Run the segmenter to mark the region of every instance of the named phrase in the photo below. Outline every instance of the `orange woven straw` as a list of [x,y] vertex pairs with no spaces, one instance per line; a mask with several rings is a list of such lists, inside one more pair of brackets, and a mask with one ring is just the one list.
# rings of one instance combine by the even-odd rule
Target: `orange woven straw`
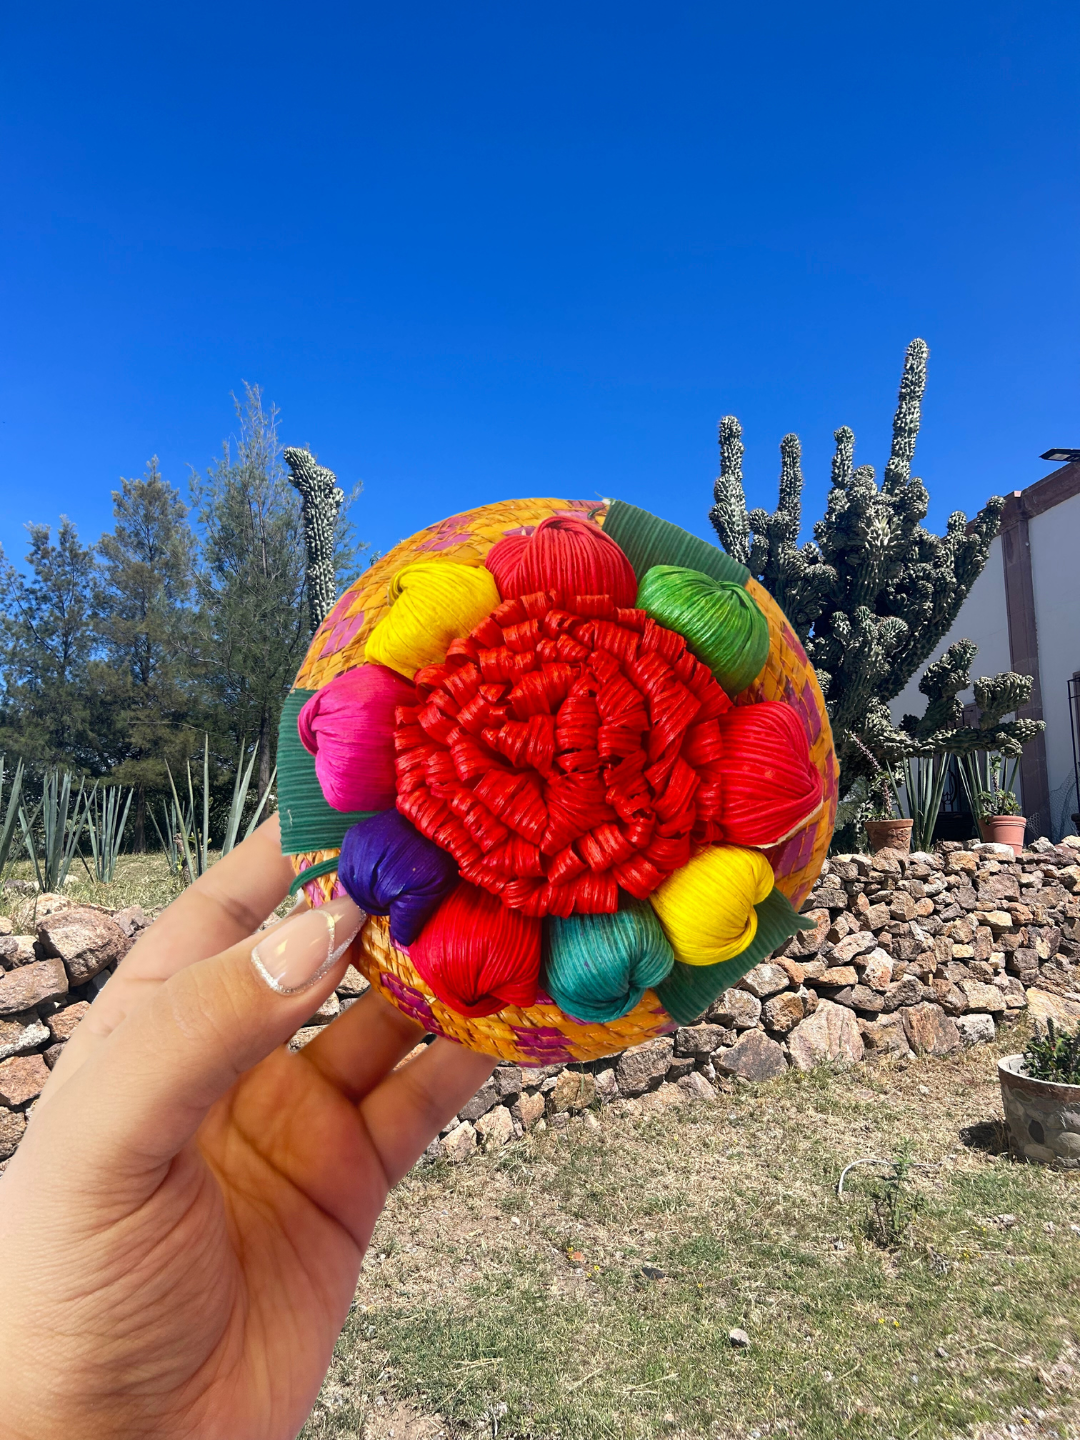
[[[567,1015],[553,1003],[537,1004],[525,1010],[509,1007],[486,1017],[464,1017],[441,1002],[421,979],[406,953],[391,943],[387,919],[372,916],[365,923],[353,956],[377,992],[428,1029],[478,1051],[526,1065],[598,1059],[672,1031],[676,1023],[650,989],[631,1013],[608,1023],[583,1023]],[[608,503],[547,498],[504,501],[451,517],[398,544],[346,592],[317,631],[294,685],[314,691],[363,661],[368,634],[387,611],[388,584],[402,567],[415,561],[444,558],[480,567],[491,546],[508,535],[526,533],[549,516],[568,515],[589,518],[603,526],[608,516]],[[805,827],[768,853],[777,887],[798,909],[819,873],[833,832],[838,796],[838,773],[830,726],[820,688],[800,642],[774,599],[751,577],[744,583],[769,623],[770,648],[765,667],[744,693],[749,699],[779,701],[795,708],[806,730],[812,761],[823,778],[825,799],[820,811]],[[335,871],[320,874],[302,887],[315,906],[342,892]],[[327,849],[291,856],[297,874],[335,859],[337,850]],[[668,563],[663,556],[649,563]]]

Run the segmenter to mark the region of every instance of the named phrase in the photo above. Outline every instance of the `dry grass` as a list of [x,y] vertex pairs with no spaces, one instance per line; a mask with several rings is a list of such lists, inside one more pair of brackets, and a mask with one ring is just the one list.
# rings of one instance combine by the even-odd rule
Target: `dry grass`
[[[121,855],[117,862],[114,880],[108,884],[99,883],[90,876],[78,858],[72,863],[63,893],[78,902],[98,904],[115,910],[137,903],[149,911],[160,909],[172,901],[181,891],[179,879],[171,873],[166,857],[161,854]],[[29,860],[20,860],[11,864],[5,872],[5,878],[11,880],[34,880],[34,870]],[[27,897],[7,889],[0,898],[0,912],[8,914]]]
[[[575,1121],[565,1133],[546,1131],[461,1167],[417,1169],[395,1192],[379,1228],[330,1374],[304,1434],[305,1440],[426,1440],[458,1434],[581,1440],[665,1435],[680,1440],[948,1436],[1066,1435],[1080,1395],[1080,1371],[1073,1370],[1080,1300],[1080,1179],[1014,1163],[994,1150],[1000,1106],[992,1052],[984,1048],[956,1057],[886,1069],[797,1075],[702,1106],[660,1095]],[[852,1173],[841,1201],[835,1187],[842,1166],[863,1156],[893,1157],[907,1140],[917,1163],[891,1230],[881,1233],[880,1183],[869,1166]],[[731,1328],[747,1330],[749,1349],[732,1348]],[[960,1138],[974,1124],[974,1146]]]

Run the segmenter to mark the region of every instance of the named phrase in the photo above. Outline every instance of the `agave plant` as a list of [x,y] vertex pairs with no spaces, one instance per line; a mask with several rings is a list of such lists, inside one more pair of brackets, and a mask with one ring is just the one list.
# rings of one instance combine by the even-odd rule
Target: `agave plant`
[[20,805],[18,816],[26,847],[34,867],[39,888],[43,892],[54,892],[64,884],[73,861],[79,853],[79,840],[87,822],[89,800],[85,793],[85,783],[81,780],[72,805],[72,774],[55,768],[46,770],[43,777],[41,798],[32,815],[28,815],[25,806]]
[[5,777],[5,756],[0,753],[0,876],[4,872],[9,856],[19,812],[24,772],[22,759],[17,762],[5,805],[4,799]]
[[950,754],[933,754],[927,756],[905,757],[899,767],[903,785],[903,798],[894,781],[894,796],[904,818],[912,818],[912,842],[914,850],[923,851],[930,850],[935,826],[940,812],[945,785],[951,761]]
[[100,882],[110,883],[114,877],[116,865],[134,791],[128,789],[125,800],[122,787],[110,786],[103,788],[95,785],[87,805],[87,827],[94,865],[95,878]]
[[[168,771],[172,798],[165,812],[165,828],[163,832],[153,811],[151,817],[172,869],[184,885],[189,885],[209,867],[210,817],[209,749],[208,736],[204,737],[200,806],[201,826],[197,819],[196,788],[189,759],[186,765],[186,803],[182,803],[172,772]],[[228,854],[236,845],[242,819],[247,803],[255,758],[255,752],[244,762],[246,742],[241,740],[232,792],[220,854]],[[266,789],[242,833],[244,840],[250,835],[264,814],[271,799],[276,772],[275,766]]]
[[[256,753],[253,749],[245,767],[243,762],[245,742],[242,738],[237,761],[234,783],[221,854],[228,854],[235,846],[240,824],[247,799]],[[266,789],[244,831],[243,838],[247,838],[260,821],[270,799],[276,775],[275,765]]]

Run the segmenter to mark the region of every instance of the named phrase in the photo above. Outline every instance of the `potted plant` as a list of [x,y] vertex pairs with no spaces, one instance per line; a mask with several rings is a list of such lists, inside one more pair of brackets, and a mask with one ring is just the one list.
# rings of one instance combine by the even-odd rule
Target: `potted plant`
[[880,768],[869,783],[870,787],[868,797],[869,813],[864,822],[869,849],[873,854],[885,848],[909,851],[913,821],[898,815],[891,775],[884,768]]
[[983,841],[1008,844],[1018,856],[1023,848],[1027,821],[1023,815],[1014,788],[1019,761],[1019,756],[1011,757],[1011,765],[1007,765],[1006,757],[1000,753],[977,752],[962,757],[961,773],[972,811],[977,820]]
[[855,736],[855,743],[873,768],[872,773],[860,783],[865,786],[865,796],[861,813],[870,851],[876,853],[885,848],[909,851],[913,821],[899,814],[896,780],[890,769],[880,763],[877,757]]
[[1014,1148],[1025,1160],[1070,1169],[1080,1168],[1080,1027],[1072,1033],[1058,1030],[1052,1018],[1048,1018],[1045,1032],[1038,1028],[1023,1053],[1001,1058],[998,1069],[1005,1115]]

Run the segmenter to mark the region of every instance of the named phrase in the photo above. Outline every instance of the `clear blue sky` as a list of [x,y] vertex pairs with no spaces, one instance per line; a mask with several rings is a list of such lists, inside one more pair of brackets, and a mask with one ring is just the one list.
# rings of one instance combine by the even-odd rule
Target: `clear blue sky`
[[821,512],[835,425],[855,427],[858,461],[883,465],[904,344],[918,334],[931,344],[930,382],[916,467],[932,489],[932,522],[1046,474],[1041,449],[1080,444],[1077,87],[1080,11],[1075,3],[735,4],[491,4],[110,4],[7,6],[0,31],[0,99],[5,157],[0,245],[0,540],[13,557],[22,553],[21,523],[69,513],[89,538],[109,525],[109,490],[157,452],[171,481],[209,464],[232,425],[229,392],[252,380],[281,407],[284,442],[310,444],[346,485],[364,480],[356,526],[378,549],[452,511],[512,494],[618,495],[706,535],[719,415],[733,411],[744,423],[751,502],[773,503],[780,436],[793,428],[803,438],[809,520]]

